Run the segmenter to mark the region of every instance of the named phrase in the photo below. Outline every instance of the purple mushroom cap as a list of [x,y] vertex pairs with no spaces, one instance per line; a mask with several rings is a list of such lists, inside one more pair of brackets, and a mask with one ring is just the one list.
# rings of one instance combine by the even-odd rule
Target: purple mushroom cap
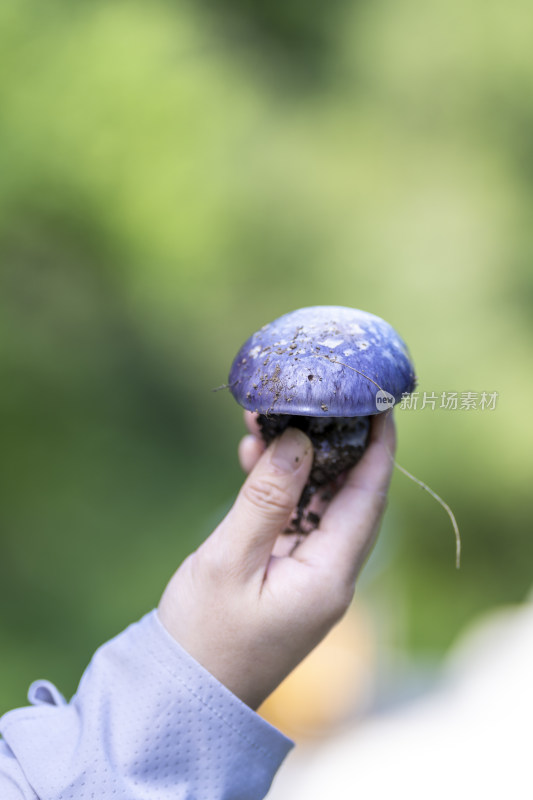
[[412,392],[416,383],[414,367],[405,343],[394,329],[381,318],[362,310],[337,306],[313,306],[293,311],[266,325],[250,337],[240,349],[232,364],[228,383],[233,396],[246,409],[264,414],[302,415],[318,417],[346,417],[372,415],[391,407],[383,404],[383,391],[398,402],[404,393]]

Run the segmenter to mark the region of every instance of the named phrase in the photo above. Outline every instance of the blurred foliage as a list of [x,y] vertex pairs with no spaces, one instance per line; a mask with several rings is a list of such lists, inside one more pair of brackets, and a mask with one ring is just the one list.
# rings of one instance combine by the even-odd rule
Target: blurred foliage
[[[2,447],[0,482],[0,709],[23,703],[28,683],[46,675],[70,694],[96,646],[155,605],[172,568],[207,534],[226,509],[242,480],[234,451],[241,429],[240,411],[228,393],[210,391],[225,381],[233,355],[250,332],[289,309],[312,304],[343,304],[367,309],[389,320],[410,344],[423,391],[498,391],[496,411],[396,411],[400,437],[399,461],[443,495],[456,512],[463,535],[463,568],[454,571],[453,534],[443,510],[399,473],[394,479],[388,523],[370,569],[374,596],[401,595],[400,645],[418,653],[440,654],[472,615],[493,605],[521,600],[530,588],[533,547],[530,533],[531,433],[524,411],[532,389],[531,358],[533,279],[533,61],[530,55],[533,21],[526,1],[432,4],[420,0],[289,4],[228,0],[224,3],[79,3],[6,0],[0,5],[0,436]],[[395,599],[386,613],[400,613]]]
[[[329,55],[337,40],[337,31],[343,23],[347,9],[353,11],[358,0],[332,0],[327,4],[317,0],[294,0],[289,5],[281,0],[225,0],[224,4],[211,0],[203,0],[202,9],[204,14],[203,25],[208,21],[222,33],[226,48],[230,42],[233,49],[247,50],[248,58],[252,49],[256,58],[265,60],[264,66],[268,71],[273,62],[282,63],[284,81],[297,81],[302,85],[324,81],[327,77],[331,61]],[[182,6],[175,4],[175,8],[181,13]]]

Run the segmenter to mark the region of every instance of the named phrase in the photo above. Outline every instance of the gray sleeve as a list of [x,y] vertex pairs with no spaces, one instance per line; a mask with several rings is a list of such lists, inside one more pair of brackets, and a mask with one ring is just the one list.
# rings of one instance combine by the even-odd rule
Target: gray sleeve
[[30,686],[30,706],[10,711],[1,718],[0,798],[8,800],[176,800],[258,800],[267,794],[276,771],[294,744],[233,695],[173,640],[153,611],[97,650],[69,704],[48,681],[38,681]]

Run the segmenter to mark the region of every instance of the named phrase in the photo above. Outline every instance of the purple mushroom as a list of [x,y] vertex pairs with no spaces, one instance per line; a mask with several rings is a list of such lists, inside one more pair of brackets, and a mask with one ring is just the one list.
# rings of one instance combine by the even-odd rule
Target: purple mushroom
[[267,444],[289,426],[300,428],[310,437],[314,450],[313,466],[289,531],[307,532],[318,524],[318,514],[308,509],[318,490],[327,499],[339,475],[352,466],[361,458],[367,444],[371,415],[386,411],[406,393],[412,392],[416,383],[414,368],[405,343],[391,326],[381,318],[361,310],[336,306],[314,306],[293,311],[264,326],[245,342],[234,359],[229,376],[229,387],[236,400],[247,410],[258,412],[258,422],[264,439]]

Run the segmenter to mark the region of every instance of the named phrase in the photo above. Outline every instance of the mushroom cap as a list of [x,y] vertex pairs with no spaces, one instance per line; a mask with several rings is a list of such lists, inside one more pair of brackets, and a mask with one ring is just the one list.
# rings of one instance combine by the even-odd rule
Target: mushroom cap
[[252,335],[241,347],[232,364],[228,383],[233,396],[246,409],[262,413],[334,417],[345,417],[376,414],[390,406],[380,404],[378,392],[387,392],[397,403],[403,394],[412,392],[416,383],[414,367],[405,344],[396,331],[383,319],[362,310],[338,306],[312,306],[292,311],[266,325]]

